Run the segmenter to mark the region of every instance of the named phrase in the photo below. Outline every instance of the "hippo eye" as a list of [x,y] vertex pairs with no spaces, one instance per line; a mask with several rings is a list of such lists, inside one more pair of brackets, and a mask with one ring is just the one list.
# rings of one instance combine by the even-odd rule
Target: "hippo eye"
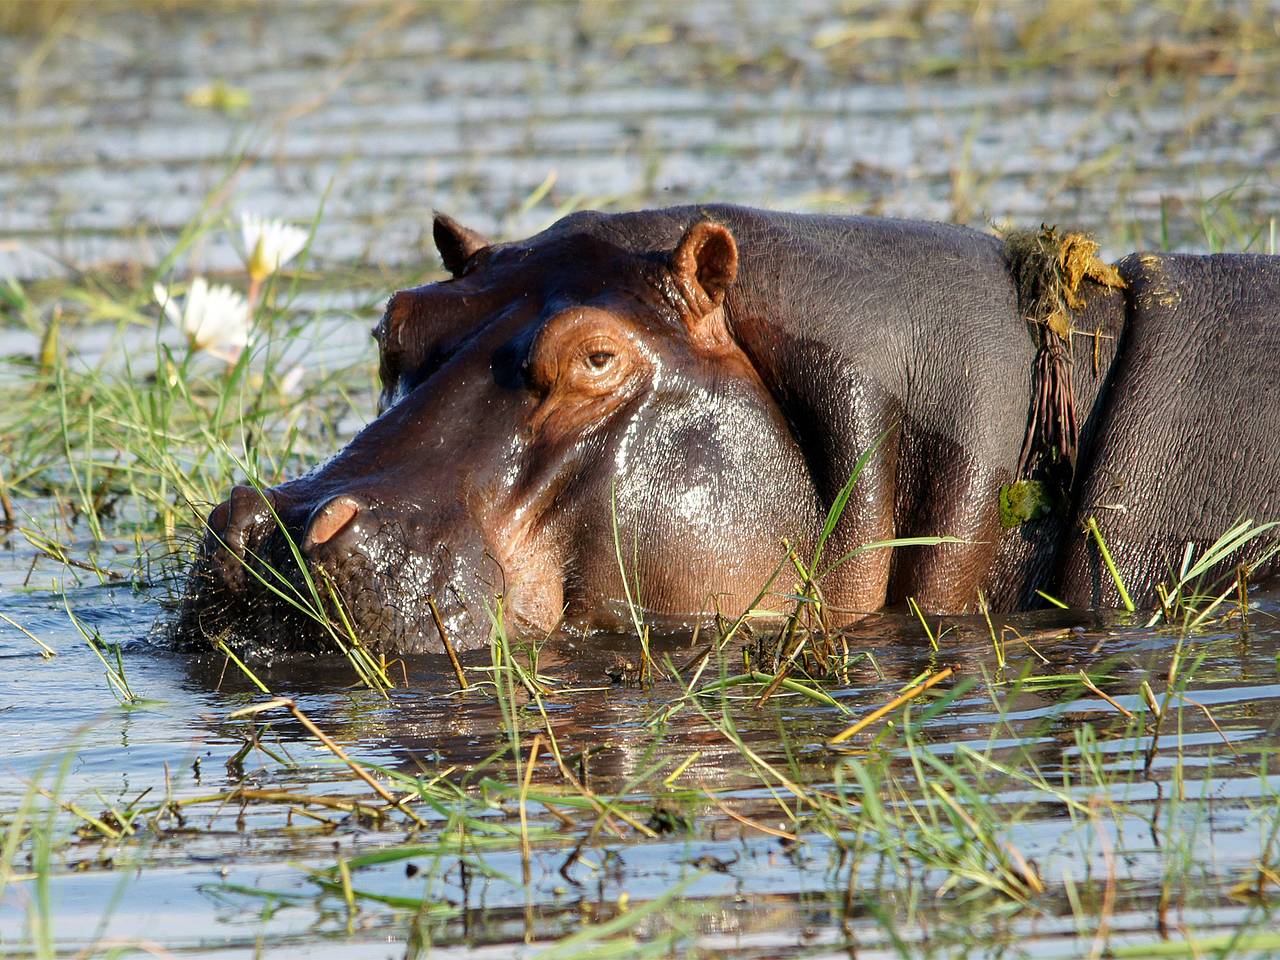
[[[614,391],[635,368],[634,352],[620,335],[615,335],[611,327],[618,325],[610,320],[607,326],[596,314],[575,309],[567,312],[545,328],[528,353],[527,382],[538,391],[549,393],[554,387],[591,396],[604,396]],[[593,328],[585,337],[581,328],[588,325]]]

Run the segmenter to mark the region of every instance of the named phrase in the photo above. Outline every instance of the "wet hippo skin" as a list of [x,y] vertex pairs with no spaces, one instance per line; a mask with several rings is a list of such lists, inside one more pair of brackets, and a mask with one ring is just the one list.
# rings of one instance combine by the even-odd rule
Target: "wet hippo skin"
[[[1189,540],[1203,546],[1239,517],[1280,517],[1280,430],[1274,382],[1280,374],[1280,257],[1134,255],[1119,264],[1124,290],[1087,282],[1070,369],[1079,429],[1078,458],[1051,512],[1008,530],[1002,522],[999,494],[1018,474],[1031,403],[1037,339],[1021,308],[1002,239],[938,223],[788,214],[717,205],[618,214],[576,213],[526,241],[495,244],[441,215],[433,232],[450,279],[394,294],[376,330],[382,386],[379,416],[334,457],[303,477],[262,492],[242,486],[212,512],[177,623],[184,638],[230,634],[293,647],[317,642],[318,630],[263,583],[275,568],[286,585],[305,586],[288,539],[369,646],[390,651],[440,650],[430,597],[457,647],[483,644],[499,601],[505,620],[527,630],[610,627],[629,622],[628,597],[649,617],[686,619],[739,612],[755,598],[790,548],[810,557],[829,508],[863,454],[879,442],[826,546],[821,587],[834,623],[913,597],[928,611],[973,610],[979,591],[998,609],[1032,605],[1039,589],[1079,604],[1113,604],[1115,590],[1081,524],[1096,517],[1136,601],[1148,604]],[[837,566],[830,563],[871,540],[946,534],[964,542],[869,551]],[[796,577],[790,564],[759,605],[782,610]]]

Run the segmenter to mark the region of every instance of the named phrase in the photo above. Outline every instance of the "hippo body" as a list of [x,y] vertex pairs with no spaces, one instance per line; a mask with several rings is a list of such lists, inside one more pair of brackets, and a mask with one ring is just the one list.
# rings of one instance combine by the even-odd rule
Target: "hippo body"
[[[866,451],[875,448],[824,550],[834,560],[873,540],[943,534],[965,542],[868,551],[823,571],[822,596],[837,622],[911,598],[937,613],[969,611],[981,595],[998,609],[1030,606],[1042,590],[1075,605],[1114,605],[1116,589],[1081,525],[1095,516],[1136,602],[1149,604],[1188,543],[1208,544],[1240,517],[1280,518],[1280,428],[1274,384],[1280,376],[1280,257],[1133,255],[1119,264],[1124,290],[1091,283],[1075,319],[1070,375],[1079,430],[1078,455],[1052,511],[1008,530],[1002,522],[1000,494],[1022,471],[1037,349],[1001,239],[958,226],[874,218],[800,215],[714,205],[618,214],[574,213],[526,242],[495,245],[441,215],[434,234],[452,279],[397,293],[377,329],[383,390],[380,416],[330,461],[301,478],[262,492],[243,486],[212,513],[179,620],[179,633],[264,635],[295,646],[315,636],[262,580],[264,563],[301,582],[284,533],[296,541],[312,574],[324,574],[367,644],[391,651],[433,651],[441,647],[429,596],[459,648],[484,643],[498,596],[507,618],[549,632],[566,617],[584,629],[627,622],[630,604],[654,618],[735,614],[753,601],[789,547],[809,557],[830,506]],[[758,604],[781,610],[793,585],[790,572]]]
[[[1118,264],[1127,284],[1122,307],[1125,319],[1119,354],[1110,368],[1104,397],[1094,414],[1098,423],[1074,493],[1068,530],[1078,529],[1089,515],[1097,516],[1118,567],[1139,605],[1155,603],[1154,587],[1179,568],[1188,542],[1200,552],[1241,518],[1272,522],[1280,516],[1280,257],[1259,255],[1169,255],[1133,254]],[[1092,545],[1082,537],[1065,537],[1056,573],[1063,598],[1076,605],[1114,605],[1119,598]],[[1280,568],[1271,561],[1255,572],[1256,580],[1274,576]],[[1257,542],[1247,556],[1257,556],[1275,542]]]

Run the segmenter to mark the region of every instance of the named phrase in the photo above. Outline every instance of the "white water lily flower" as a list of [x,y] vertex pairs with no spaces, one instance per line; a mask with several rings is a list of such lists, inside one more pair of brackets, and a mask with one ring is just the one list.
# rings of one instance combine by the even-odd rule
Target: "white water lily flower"
[[248,212],[242,212],[240,216],[241,224],[241,236],[250,276],[255,282],[260,282],[280,269],[297,255],[306,245],[309,235],[307,231],[278,220],[269,220]]
[[192,349],[203,350],[229,363],[234,363],[249,342],[251,311],[245,298],[231,287],[224,285],[209,285],[203,277],[197,277],[192,280],[185,298],[179,303],[168,288],[156,283],[153,294],[169,319],[186,334]]

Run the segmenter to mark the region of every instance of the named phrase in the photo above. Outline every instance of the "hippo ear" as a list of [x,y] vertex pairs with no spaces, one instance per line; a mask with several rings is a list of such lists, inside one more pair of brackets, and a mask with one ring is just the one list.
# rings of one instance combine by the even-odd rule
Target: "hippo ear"
[[738,250],[733,235],[725,226],[705,220],[690,225],[671,256],[671,268],[689,302],[705,312],[718,307],[723,301],[726,292],[736,279],[738,266]]
[[433,226],[433,237],[445,268],[456,278],[460,275],[467,261],[478,251],[490,246],[490,241],[481,234],[462,225],[447,215],[437,211],[434,215]]

